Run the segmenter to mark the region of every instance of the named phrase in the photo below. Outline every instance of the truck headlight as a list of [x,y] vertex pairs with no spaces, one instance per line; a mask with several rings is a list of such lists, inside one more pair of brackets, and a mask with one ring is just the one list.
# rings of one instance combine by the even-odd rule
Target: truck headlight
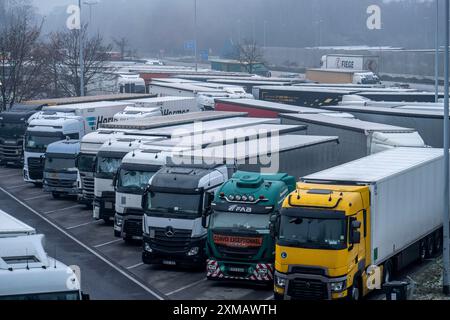
[[118,226],[122,226],[123,222],[123,218],[119,216],[116,216],[115,219],[115,224]]
[[152,253],[153,251],[149,243],[144,243],[144,250],[147,252]]
[[189,252],[186,254],[189,256],[194,256],[198,254],[199,252],[199,247],[194,247],[192,248],[191,248]]
[[286,287],[287,279],[284,277],[279,275],[275,275],[275,284],[277,287],[284,288]]
[[342,280],[344,281],[334,282],[333,282],[329,285],[331,285],[331,291],[334,292],[341,292],[345,290],[346,288],[346,280]]

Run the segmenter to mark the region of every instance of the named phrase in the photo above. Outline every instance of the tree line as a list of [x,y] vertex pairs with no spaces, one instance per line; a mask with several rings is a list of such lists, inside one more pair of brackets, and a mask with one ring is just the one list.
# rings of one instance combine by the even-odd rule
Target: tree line
[[64,30],[43,34],[44,19],[40,19],[28,1],[0,1],[0,3],[0,73],[0,110],[6,110],[16,103],[26,100],[42,98],[55,98],[80,95],[80,88],[81,76],[79,58],[80,50],[80,31],[84,47],[84,83],[87,88],[96,81],[106,80],[101,77],[111,77],[106,70],[107,66],[108,54],[112,49],[112,45],[106,43],[100,34],[89,34],[87,30],[88,26],[84,24],[80,30]]

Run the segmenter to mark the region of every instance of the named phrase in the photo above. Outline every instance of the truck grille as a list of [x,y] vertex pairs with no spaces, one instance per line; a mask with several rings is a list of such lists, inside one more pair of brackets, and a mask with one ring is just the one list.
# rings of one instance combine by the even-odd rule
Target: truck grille
[[87,177],[83,176],[85,177],[81,177],[82,190],[83,196],[85,199],[92,200],[94,199],[94,178],[92,177]]
[[124,226],[124,231],[126,235],[130,237],[134,236],[138,237],[142,237],[143,230],[142,229],[142,221],[134,220],[126,220]]
[[260,247],[250,248],[234,248],[223,246],[216,245],[217,248],[220,254],[225,258],[245,259],[246,260],[254,258],[258,253],[260,249]]
[[186,252],[189,248],[192,231],[191,230],[173,229],[173,236],[167,236],[167,229],[161,228],[155,228],[154,231],[155,232],[154,237],[150,239],[150,241],[152,248],[165,252],[173,252],[171,253],[180,252]]
[[328,299],[328,291],[326,283],[319,280],[299,279],[297,278],[289,282],[288,287],[288,294],[292,299],[305,300],[323,300]]
[[14,160],[18,160],[22,159],[23,154],[23,150],[22,145],[10,145],[0,144],[0,159],[9,160],[9,159]]
[[64,188],[72,188],[73,186],[74,181],[72,180],[66,180],[54,179],[50,179],[46,178],[45,181],[47,182],[47,186],[51,187]]
[[28,158],[28,170],[29,178],[33,180],[42,180],[43,178],[44,164],[44,159],[38,158]]

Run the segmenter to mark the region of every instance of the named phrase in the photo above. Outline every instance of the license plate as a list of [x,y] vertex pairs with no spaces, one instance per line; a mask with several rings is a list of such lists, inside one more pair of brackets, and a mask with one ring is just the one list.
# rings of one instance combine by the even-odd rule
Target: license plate
[[112,209],[113,206],[111,202],[105,202],[105,208],[108,209]]
[[171,260],[164,260],[161,262],[165,265],[169,265],[173,266],[176,265],[176,262]]
[[230,267],[229,266],[229,271],[233,272],[244,273],[245,273],[245,269],[244,268]]

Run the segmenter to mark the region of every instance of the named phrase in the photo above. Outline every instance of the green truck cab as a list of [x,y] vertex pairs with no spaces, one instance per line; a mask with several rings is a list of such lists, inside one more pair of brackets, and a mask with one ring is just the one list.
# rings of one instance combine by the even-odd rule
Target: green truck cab
[[239,171],[217,191],[211,209],[211,213],[209,217],[206,252],[208,257],[207,264],[207,278],[211,280],[241,280],[262,283],[273,283],[275,241],[271,230],[271,218],[279,214],[284,198],[295,189],[296,183],[295,178],[286,174],[264,174]]

